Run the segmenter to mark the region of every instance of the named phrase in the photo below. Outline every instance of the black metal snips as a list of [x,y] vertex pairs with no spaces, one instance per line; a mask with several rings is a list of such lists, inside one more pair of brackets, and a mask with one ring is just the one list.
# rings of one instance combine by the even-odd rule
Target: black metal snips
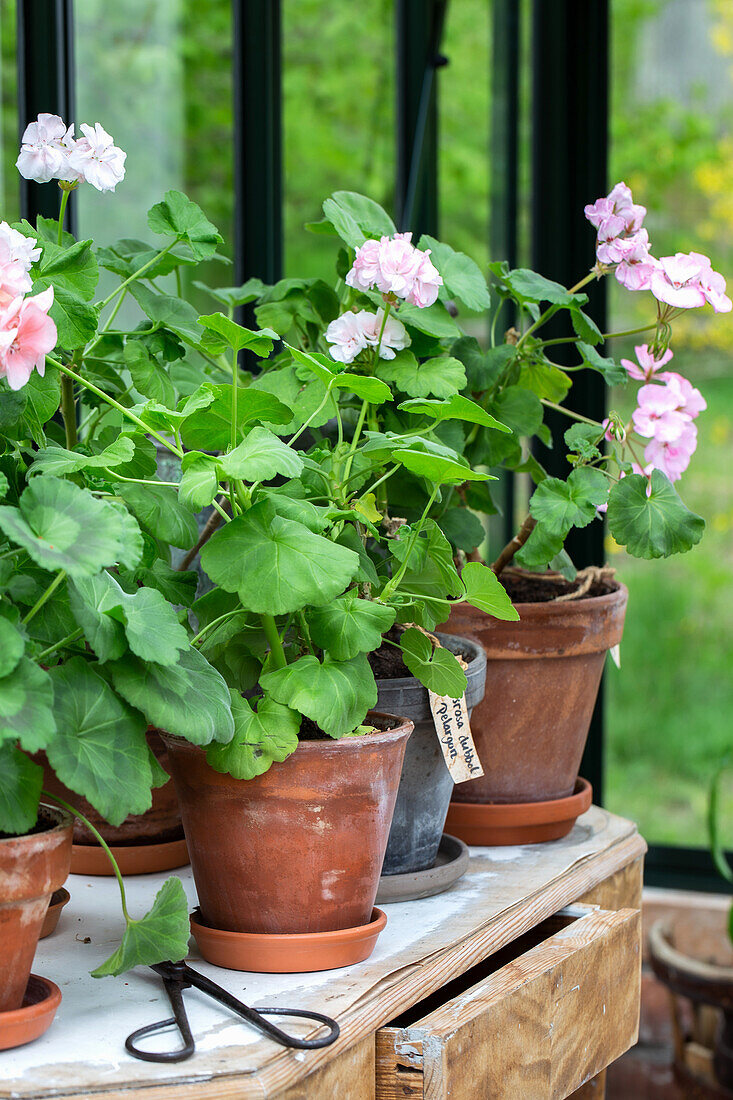
[[[162,979],[174,1013],[173,1017],[139,1028],[126,1038],[125,1047],[130,1054],[141,1060],[163,1063],[180,1062],[190,1057],[195,1052],[195,1044],[184,1005],[183,990],[193,987],[229,1008],[280,1045],[294,1049],[307,1050],[328,1046],[338,1038],[340,1030],[337,1022],[324,1014],[306,1010],[273,1007],[256,1009],[247,1006],[221,987],[183,962],[164,962],[151,967]],[[301,1039],[287,1033],[268,1020],[266,1016],[287,1016],[312,1020],[328,1028],[328,1034],[319,1038]],[[171,1027],[178,1027],[182,1040],[182,1046],[176,1050],[160,1053],[143,1050],[135,1045],[140,1038],[162,1031]]]

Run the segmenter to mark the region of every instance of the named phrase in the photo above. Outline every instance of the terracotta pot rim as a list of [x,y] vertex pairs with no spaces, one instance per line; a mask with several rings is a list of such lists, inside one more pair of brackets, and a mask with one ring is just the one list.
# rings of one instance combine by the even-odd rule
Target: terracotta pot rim
[[43,810],[56,818],[56,823],[47,827],[34,832],[29,832],[8,836],[0,839],[0,846],[15,843],[21,840],[45,836],[52,833],[64,831],[73,825],[75,818],[70,812],[63,808],[42,801],[39,805],[39,811]]
[[[299,754],[301,758],[307,753],[317,755],[327,751],[355,751],[365,744],[390,743],[412,733],[415,723],[409,718],[370,709],[365,718],[365,722],[371,718],[385,720],[396,723],[391,728],[353,737],[327,738],[299,741],[298,746],[289,759]],[[162,731],[163,740],[172,742],[178,747],[189,747],[195,750],[206,751],[201,746],[197,746],[183,738]]]
[[372,910],[371,918],[366,924],[326,931],[291,933],[255,933],[239,932],[214,928],[202,920],[199,906],[190,914],[190,925],[194,937],[202,932],[209,939],[233,945],[239,944],[254,947],[261,943],[271,945],[281,945],[285,948],[314,945],[324,945],[329,943],[340,944],[359,939],[366,933],[377,933],[382,931],[387,922],[387,916],[381,909],[375,906]]
[[706,979],[714,983],[729,982],[733,992],[733,966],[720,966],[695,959],[676,948],[672,942],[673,928],[670,918],[661,918],[652,925],[648,938],[650,954],[654,962],[661,965],[665,970],[673,969],[697,983]]
[[573,794],[562,798],[536,802],[502,803],[456,802],[451,803],[451,810],[459,812],[466,818],[477,824],[488,824],[499,827],[508,826],[522,826],[538,824],[549,824],[568,820],[573,814],[578,815],[586,810],[592,801],[592,789],[590,781],[578,776]]
[[[20,1008],[0,1013],[0,1050],[13,1049],[37,1038],[45,1032],[52,1022],[62,997],[59,987],[50,979],[31,973],[29,977],[23,1004]],[[29,1003],[25,1003],[30,993],[33,998]]]
[[592,609],[613,606],[618,603],[625,602],[628,598],[628,589],[626,585],[619,581],[618,586],[614,591],[598,596],[587,596],[572,600],[563,601],[559,603],[555,601],[516,602],[512,604],[520,614],[520,619],[531,617],[552,617],[552,612],[557,611],[565,615],[569,613],[587,613]]
[[[185,837],[180,839],[159,844],[143,844],[118,846],[108,845],[123,875],[130,875],[155,873],[187,866],[190,861]],[[71,866],[71,873],[88,876],[112,876],[115,872],[105,850],[98,844],[74,844],[72,845]]]

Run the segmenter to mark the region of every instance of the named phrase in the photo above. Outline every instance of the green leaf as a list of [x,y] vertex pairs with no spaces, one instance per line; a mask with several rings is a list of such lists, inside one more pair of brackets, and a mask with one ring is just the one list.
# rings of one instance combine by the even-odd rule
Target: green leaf
[[486,537],[486,532],[480,519],[466,507],[450,507],[440,516],[440,524],[441,528],[453,546],[463,550],[468,553],[481,544]]
[[28,471],[28,477],[41,473],[59,476],[88,469],[113,468],[132,461],[135,451],[134,444],[128,436],[119,436],[115,441],[98,454],[87,455],[50,444],[45,450],[39,451]]
[[[181,434],[185,445],[189,448],[204,451],[223,450],[228,446],[231,436],[232,402],[232,385],[208,386],[209,395],[212,399],[208,406],[191,412],[181,423]],[[256,422],[287,424],[293,419],[293,410],[273,395],[263,390],[250,387],[237,389],[237,431],[241,433],[242,429]],[[183,411],[188,412],[188,402]]]
[[43,768],[32,761],[13,744],[0,745],[0,831],[12,834],[22,834],[30,831],[36,823],[43,780]]
[[127,588],[140,584],[157,589],[170,603],[190,607],[195,599],[199,575],[193,570],[182,571],[173,568],[159,557],[149,566],[142,566],[133,572],[120,571],[119,576]]
[[240,444],[232,451],[219,459],[219,465],[226,477],[252,482],[261,481],[269,481],[279,475],[291,478],[298,477],[303,468],[303,462],[299,454],[264,427],[254,427]]
[[502,423],[509,425],[518,436],[531,436],[536,434],[543,422],[543,408],[539,399],[532,391],[513,384],[502,391],[492,404],[492,411]]
[[89,302],[93,298],[99,277],[98,265],[93,250],[93,240],[75,242],[68,247],[60,247],[54,242],[45,242],[43,253],[38,263],[34,280],[34,290],[43,284],[43,289],[52,284],[56,293],[60,288],[78,296],[82,301]]
[[570,315],[573,328],[576,334],[584,341],[589,344],[595,345],[604,339],[603,334],[591,317],[584,313],[579,307],[570,308]]
[[237,517],[215,534],[201,551],[202,566],[211,579],[229,592],[238,592],[243,607],[253,612],[280,615],[298,610],[309,604],[321,606],[339,595],[352,579],[360,561],[355,553],[309,530],[304,525],[277,515],[271,501],[265,500],[256,504],[245,514]]
[[564,432],[564,440],[569,450],[578,455],[584,462],[589,462],[601,455],[599,445],[603,437],[603,429],[579,422],[574,424]]
[[25,650],[25,641],[23,635],[14,623],[0,613],[0,686],[3,678],[10,674],[17,666]]
[[[422,308],[405,302],[401,303],[398,312],[399,319],[406,325],[437,339],[455,339],[462,335],[461,330],[442,302],[439,301],[428,307]],[[381,295],[375,297],[375,304],[382,307]]]
[[429,397],[448,398],[457,393],[466,386],[466,377],[463,365],[459,360],[448,356],[442,356],[430,359],[420,364],[411,351],[400,351],[393,360],[380,362],[377,368],[377,375],[388,382],[394,382],[399,389],[413,397]]
[[465,693],[467,685],[466,675],[454,654],[443,647],[435,647],[426,635],[414,627],[409,627],[401,636],[400,643],[405,664],[410,671],[425,687],[439,695],[458,699]]
[[128,289],[146,316],[157,325],[162,325],[174,332],[186,342],[198,344],[201,337],[201,330],[198,324],[198,315],[191,305],[179,298],[157,292],[140,282],[132,282]]
[[475,393],[480,393],[490,388],[498,379],[508,365],[518,354],[515,345],[503,344],[484,351],[474,337],[462,337],[453,343],[450,354],[463,363],[466,373],[468,391]]
[[114,953],[92,972],[92,977],[117,976],[136,966],[151,965],[167,961],[177,962],[187,957],[190,932],[188,902],[180,879],[173,877],[166,881],[156,895],[152,908],[139,920],[127,920],[126,929],[120,945]]
[[46,747],[54,736],[56,729],[53,686],[48,673],[27,657],[21,657],[12,672],[0,679],[0,742],[7,741],[17,742],[29,752],[35,752]]
[[563,400],[572,384],[569,375],[551,363],[534,360],[523,363],[517,385],[530,390],[539,397],[559,403]]
[[503,432],[511,432],[510,428],[500,422],[474,401],[459,394],[454,394],[446,400],[409,399],[398,405],[398,409],[414,414],[420,414],[431,417],[438,423],[453,419],[497,429]]
[[604,474],[599,470],[587,467],[573,469],[566,482],[556,478],[546,478],[536,489],[530,501],[530,512],[549,534],[564,539],[572,527],[584,527],[595,518],[597,506],[603,503],[608,499],[608,482]]
[[587,343],[579,341],[576,347],[586,365],[602,374],[608,385],[624,385],[628,380],[628,375],[625,368],[611,357],[602,357],[596,348]]
[[109,503],[95,499],[90,493],[65,480],[46,476],[33,479],[20,497],[19,507],[0,506],[0,528],[12,542],[22,546],[38,564],[49,571],[64,570],[73,577],[93,575],[103,568],[120,562],[134,569],[143,554],[142,536],[136,523],[126,512]]
[[613,485],[609,498],[607,518],[610,531],[616,541],[635,557],[651,559],[687,552],[700,541],[705,527],[704,520],[687,508],[666,476],[660,470],[653,470],[649,481],[641,475],[631,474]]
[[525,544],[515,556],[515,562],[524,568],[532,572],[543,571],[549,563],[561,553],[563,548],[564,536],[549,532],[543,525],[538,523],[534,528]]
[[175,190],[170,190],[165,193],[164,200],[154,205],[148,212],[148,225],[154,233],[166,236],[174,236],[186,241],[197,260],[207,259],[214,255],[217,247],[223,240],[216,228],[205,216],[201,208],[184,194]]
[[227,773],[240,780],[248,780],[267,771],[274,761],[282,762],[297,749],[301,718],[300,714],[266,696],[260,699],[256,711],[247,700],[237,693],[232,692],[232,711],[235,722],[235,735],[227,745],[211,745],[207,750],[207,763],[218,772]]
[[361,652],[370,652],[380,647],[382,636],[393,626],[396,616],[396,609],[368,600],[359,598],[355,591],[350,591],[323,607],[311,609],[307,616],[312,638],[316,645],[327,651],[337,660],[348,660]]
[[469,562],[463,567],[461,578],[465,587],[467,602],[478,609],[499,619],[510,621],[518,620],[519,616],[501,582],[490,568],[478,562]]
[[117,494],[122,498],[137,518],[155,537],[180,548],[187,549],[198,540],[198,529],[195,517],[191,511],[179,502],[176,489],[165,485],[124,483],[116,488]]
[[374,377],[368,377],[342,371],[331,383],[331,389],[345,389],[353,393],[358,397],[372,404],[381,404],[392,399],[392,393],[389,387],[382,381]]
[[193,280],[193,286],[204,291],[217,301],[233,309],[247,304],[258,299],[262,294],[265,288],[264,282],[257,278],[251,278],[240,286],[234,287],[211,287],[200,281]]
[[337,738],[352,732],[363,720],[367,711],[377,703],[377,686],[365,653],[361,653],[347,661],[336,661],[327,653],[321,663],[316,657],[308,655],[285,667],[261,675],[261,685],[276,701],[299,711],[317,724],[327,735]]
[[140,340],[128,340],[125,345],[124,354],[125,364],[130,372],[135,389],[142,395],[171,408],[175,405],[177,393],[167,371]]
[[130,814],[140,814],[150,808],[152,778],[145,735],[146,723],[141,714],[128,706],[83,657],[75,657],[50,671],[54,692],[54,710],[57,721],[57,731],[46,750],[50,763],[60,780],[73,791],[84,796],[104,818],[117,826]]
[[547,302],[563,306],[577,303],[582,305],[588,298],[584,295],[571,294],[564,286],[528,269],[515,269],[504,276],[503,280],[521,300],[538,303]]
[[341,239],[352,247],[357,248],[368,238],[376,238],[393,235],[396,231],[394,223],[381,206],[372,200],[360,194],[347,191],[337,191],[322,204],[325,218],[333,225]]
[[481,312],[491,306],[490,297],[485,278],[477,264],[463,253],[454,251],[452,247],[424,234],[420,239],[418,247],[423,250],[428,249],[432,252],[431,259],[442,277],[445,288],[449,295],[460,300],[471,310]]
[[0,470],[0,499],[3,499],[7,494],[9,487],[9,483],[7,478],[5,474]]
[[217,471],[217,460],[213,457],[198,451],[191,451],[184,454],[182,462],[182,474],[178,490],[179,501],[186,508],[193,512],[197,512],[211,504],[217,494],[219,486]]
[[[54,288],[54,301],[49,313],[57,328],[58,336],[58,346],[70,350],[82,347],[96,335],[98,323],[98,311],[96,307],[86,302],[78,295],[63,288]],[[39,284],[34,283],[34,293],[45,288],[45,280],[41,280]]]
[[328,386],[334,382],[336,374],[336,363],[332,361],[326,356],[320,353],[314,354],[307,353],[287,343],[283,343],[285,347],[297,363],[316,376],[323,384]]
[[112,578],[105,572],[101,572],[94,577],[80,577],[68,582],[69,601],[74,618],[83,631],[86,639],[93,651],[102,663],[120,658],[126,652],[127,646],[125,633],[122,623],[105,613],[107,599],[110,593]]
[[273,348],[273,341],[278,335],[271,330],[254,331],[240,325],[220,312],[199,317],[197,322],[210,332],[216,333],[223,338],[224,344],[236,352],[245,349],[252,351],[255,355],[265,357],[269,356]]
[[132,705],[143,713],[150,724],[202,746],[215,740],[225,742],[230,740],[234,731],[229,691],[223,678],[195,648],[190,647],[181,653],[177,666],[167,666],[144,662],[132,656],[111,663],[107,666],[116,690]]
[[35,370],[22,390],[27,400],[23,418],[24,422],[28,427],[35,441],[41,445],[46,442],[42,434],[42,428],[59,408],[60,396],[59,371],[48,364],[43,378]]
[[393,457],[394,461],[402,465],[411,472],[418,476],[422,477],[434,484],[460,484],[466,481],[475,481],[498,480],[494,476],[480,472],[449,458],[408,448],[396,451]]

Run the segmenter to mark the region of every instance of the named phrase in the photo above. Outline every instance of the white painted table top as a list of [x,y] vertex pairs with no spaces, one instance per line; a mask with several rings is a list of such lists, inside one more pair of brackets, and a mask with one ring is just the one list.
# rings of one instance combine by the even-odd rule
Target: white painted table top
[[[642,854],[645,847],[633,824],[593,806],[563,841],[522,847],[472,848],[468,873],[448,891],[435,897],[385,906],[389,921],[370,959],[351,968],[302,975],[261,975],[218,969],[201,960],[192,939],[189,963],[248,1004],[308,1008],[337,1018],[343,1034],[335,1046],[319,1051],[297,1052],[280,1048],[249,1025],[197,991],[188,989],[183,996],[196,1043],[196,1053],[186,1062],[169,1065],[141,1062],[126,1053],[123,1040],[134,1029],[172,1015],[160,978],[147,968],[138,968],[118,978],[92,979],[88,973],[116,948],[123,927],[115,879],[71,876],[67,883],[72,899],[63,911],[56,934],[39,943],[32,970],[57,982],[64,996],[51,1029],[36,1042],[0,1054],[0,1097],[24,1100],[112,1092],[126,1087],[144,1094],[146,1086],[183,1085],[236,1075],[241,1081],[238,1097],[267,1097],[306,1074],[451,979],[567,904]],[[146,911],[167,873],[127,878],[128,907],[133,916]],[[175,1031],[148,1040],[149,1049],[172,1049],[180,1039]],[[193,908],[197,896],[189,867],[178,871]],[[272,1018],[287,1030],[306,1036],[310,1029],[287,1018]]]

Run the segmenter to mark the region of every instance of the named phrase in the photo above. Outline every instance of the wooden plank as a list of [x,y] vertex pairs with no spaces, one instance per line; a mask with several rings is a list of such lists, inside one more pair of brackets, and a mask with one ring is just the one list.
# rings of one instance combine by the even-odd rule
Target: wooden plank
[[642,909],[643,869],[644,861],[642,855],[624,867],[617,871],[575,900],[582,904],[594,904],[605,910],[616,910],[624,908]]
[[606,1070],[603,1071],[572,1094],[567,1100],[604,1100],[606,1093]]
[[408,1027],[384,1029],[377,1039],[377,1100],[395,1100],[406,1095],[418,1100],[511,1100],[521,1095],[537,1100],[562,1100],[606,1067],[637,1040],[639,1011],[641,916],[638,910],[596,911],[587,914]]
[[369,1036],[311,1075],[277,1095],[276,1100],[375,1100],[375,1047],[374,1036]]

